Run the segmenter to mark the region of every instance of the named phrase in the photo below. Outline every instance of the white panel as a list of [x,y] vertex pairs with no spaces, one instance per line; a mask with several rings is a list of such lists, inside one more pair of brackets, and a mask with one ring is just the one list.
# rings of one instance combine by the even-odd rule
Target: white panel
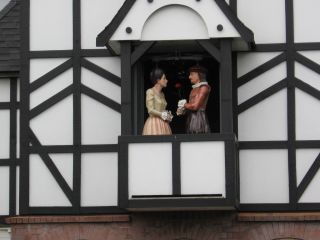
[[320,19],[319,11],[320,7],[320,1],[316,0],[294,0],[294,37],[296,42],[320,42],[320,32],[318,31]]
[[65,72],[61,74],[43,86],[31,93],[30,98],[30,107],[31,109],[35,107],[48,99],[61,91],[73,83],[73,73],[72,69],[70,69]]
[[19,215],[20,211],[19,205],[20,189],[20,167],[16,167],[16,215]]
[[295,76],[299,79],[303,81],[313,87],[319,90],[320,90],[320,75],[312,70],[299,63],[295,62]]
[[181,144],[181,194],[221,194],[225,196],[225,150],[225,146],[224,142],[185,142]]
[[72,8],[73,10],[72,0],[30,0],[30,50],[53,50],[72,49],[73,47],[72,43],[73,39],[73,26],[72,22],[73,15]]
[[281,54],[278,52],[260,52],[258,53],[238,53],[237,56],[237,72],[238,70],[237,76],[240,77],[249,72],[268,61],[277,56]]
[[296,152],[296,163],[297,181],[297,185],[299,185],[304,177],[319,154],[320,153],[320,149],[298,149]]
[[320,64],[320,51],[312,50],[314,51],[301,51],[297,52],[299,53],[315,62],[319,64]]
[[1,0],[0,3],[0,12],[5,6],[6,8],[6,5],[11,1],[9,0]]
[[19,158],[20,158],[20,110],[17,110],[17,125],[16,130],[17,128],[16,133],[16,157]]
[[117,206],[118,182],[118,157],[116,153],[94,153],[92,154],[83,154],[82,157],[81,184],[82,182],[81,191],[81,206]]
[[83,49],[91,49],[96,48],[96,37],[111,21],[124,2],[124,0],[107,0],[109,1],[103,0],[81,0],[81,44]]
[[82,144],[116,144],[118,141],[118,136],[121,135],[121,115],[114,110],[98,102],[87,96],[82,95]]
[[[141,40],[164,40],[168,39],[172,40],[189,39],[205,39],[209,38],[208,31],[204,22],[200,15],[196,12],[191,9],[186,7],[176,6],[168,6],[160,9],[151,15],[148,19],[143,28],[141,35]],[[189,24],[184,24],[187,22]],[[192,29],[192,31],[189,30]]]
[[44,163],[40,156],[32,154],[30,157],[30,206],[71,206],[71,204],[58,184]]
[[[148,36],[153,36],[154,34],[159,37],[159,28],[166,24],[167,27],[176,26],[177,19],[175,15],[163,8],[167,6],[172,9],[178,14],[177,17],[181,17],[180,11],[185,11],[181,9],[186,7],[200,15],[204,22],[208,31],[205,38],[209,37],[211,38],[234,37],[239,37],[240,35],[228,19],[214,1],[202,1],[200,2],[192,0],[162,0],[160,1],[155,1],[151,4],[147,1],[136,1],[130,11],[120,25],[110,40],[140,40],[142,31],[149,17],[158,10],[162,8],[160,11],[164,11],[162,15],[162,21],[157,21],[156,24],[152,24],[153,29]],[[181,32],[187,34],[183,36],[179,29],[172,35],[162,31],[161,40],[165,34],[166,36],[166,40],[172,40],[177,39],[178,34],[180,39],[194,39],[200,37],[190,34],[197,30],[193,28],[194,24],[191,27],[189,32]],[[195,14],[190,14],[189,10],[188,17],[188,22],[198,21]],[[129,25],[133,30],[131,34],[127,34],[125,30]],[[217,31],[217,25],[220,24],[224,26],[223,31]],[[185,29],[184,25],[181,29]],[[200,26],[197,23],[197,28]],[[180,10],[177,9],[179,5]],[[201,36],[202,39],[204,36]]]
[[320,129],[319,125],[320,113],[320,101],[308,94],[296,88],[296,136],[297,140],[320,140]]
[[247,83],[238,88],[238,104],[240,104],[271,86],[282,80],[286,77],[287,73],[286,68],[286,63],[282,63],[253,79]]
[[301,203],[319,203],[320,201],[320,190],[319,192],[320,184],[320,172],[318,169],[318,171],[308,186],[305,191],[302,195],[298,202]]
[[10,111],[8,110],[0,110],[0,159],[3,158],[9,158],[10,138]]
[[57,67],[67,60],[66,58],[51,58],[49,59],[31,59],[30,62],[30,82],[32,82],[35,80],[36,80],[55,68]]
[[59,171],[66,181],[71,189],[73,188],[73,154],[49,154],[50,157],[58,169]]
[[240,153],[240,203],[289,203],[289,191],[288,168],[288,161],[287,150],[242,150]]
[[93,57],[89,58],[86,58],[86,59],[95,64],[119,77],[121,76],[121,64],[120,57]]
[[0,102],[10,102],[10,80],[8,79],[0,79]]
[[82,68],[82,83],[88,87],[96,91],[109,98],[118,103],[121,103],[121,91],[120,86],[117,85],[98,75],[84,68]]
[[4,228],[0,228],[0,240],[9,240],[13,239],[11,237],[11,228],[7,228],[3,227]]
[[71,145],[73,142],[73,100],[71,95],[67,97],[53,106],[30,121],[30,126],[38,138],[41,144],[48,145]]
[[140,144],[129,144],[128,156],[129,174],[129,199],[133,195],[172,195],[172,143],[142,143]]
[[285,1],[281,0],[242,0],[237,0],[238,12],[238,16],[241,21],[254,32],[255,40],[256,43],[282,43],[286,41],[285,30]]
[[254,141],[283,140],[287,140],[287,95],[286,90],[281,90],[281,91],[271,96],[259,103],[250,108],[238,116],[238,136],[240,141]]
[[0,215],[9,215],[9,175],[10,175],[9,171],[9,167],[0,167],[0,187],[1,191],[0,198]]

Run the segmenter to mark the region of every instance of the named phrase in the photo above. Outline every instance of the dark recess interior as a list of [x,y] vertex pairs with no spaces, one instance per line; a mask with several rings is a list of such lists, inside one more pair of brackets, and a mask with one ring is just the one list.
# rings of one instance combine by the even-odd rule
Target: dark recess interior
[[[173,121],[170,124],[173,134],[185,134],[185,126],[186,116],[176,116],[177,101],[184,98],[188,100],[191,89],[191,84],[188,77],[189,75],[188,68],[198,63],[208,70],[207,79],[208,82],[211,87],[211,91],[206,110],[212,133],[218,133],[220,128],[220,120],[219,88],[219,63],[212,58],[213,57],[201,56],[202,57],[189,55],[188,57],[170,57],[153,59],[151,58],[144,60],[142,64],[144,73],[144,91],[153,86],[149,80],[149,75],[152,69],[156,66],[162,68],[165,72],[168,80],[168,84],[164,91],[168,105],[167,104],[167,109],[171,111],[174,115]],[[181,83],[182,86],[180,92],[180,97],[179,92],[175,87],[176,83]],[[146,109],[145,110],[144,119],[146,120],[148,116]]]

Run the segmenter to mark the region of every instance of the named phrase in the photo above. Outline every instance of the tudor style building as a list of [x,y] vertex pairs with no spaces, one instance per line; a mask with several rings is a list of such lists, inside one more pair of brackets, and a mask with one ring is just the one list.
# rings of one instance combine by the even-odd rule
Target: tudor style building
[[[221,237],[228,239],[258,239],[255,234],[269,240],[292,237],[300,239],[317,239],[320,227],[317,222],[312,231],[304,220],[319,220],[320,198],[319,186],[320,136],[319,120],[320,80],[320,33],[317,29],[319,2],[314,0],[55,0],[10,1],[0,13],[0,133],[0,207],[1,223],[10,223],[13,228],[13,239],[26,239],[34,235],[41,239],[52,239],[63,233],[66,239],[197,239]],[[174,111],[178,98],[174,83],[182,83],[185,97],[190,89],[187,73],[188,67],[198,62],[208,68],[208,81],[213,90],[207,108],[212,133],[203,135],[190,135],[183,133],[183,119],[176,117],[172,123],[173,136],[141,136],[141,130],[145,121],[144,94],[149,85],[147,77],[153,66],[162,66],[167,73],[169,84],[165,92],[169,108]],[[306,230],[300,232],[294,228],[282,231],[271,228],[269,223],[258,224],[253,221],[280,221],[287,221],[282,226],[288,226],[290,221],[298,221],[297,226]],[[36,228],[27,227],[36,223],[43,223]]]

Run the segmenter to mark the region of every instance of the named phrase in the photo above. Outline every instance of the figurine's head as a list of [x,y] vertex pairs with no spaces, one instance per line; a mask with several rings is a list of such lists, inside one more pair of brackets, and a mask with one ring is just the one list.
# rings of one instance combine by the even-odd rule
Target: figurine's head
[[192,84],[196,84],[200,82],[205,82],[206,80],[206,76],[207,70],[203,67],[197,64],[197,65],[192,66],[189,70],[189,78]]
[[160,68],[157,67],[153,69],[150,74],[150,79],[152,84],[154,85],[158,84],[162,87],[166,87],[167,85],[168,80],[166,79],[166,75],[165,75],[163,70]]

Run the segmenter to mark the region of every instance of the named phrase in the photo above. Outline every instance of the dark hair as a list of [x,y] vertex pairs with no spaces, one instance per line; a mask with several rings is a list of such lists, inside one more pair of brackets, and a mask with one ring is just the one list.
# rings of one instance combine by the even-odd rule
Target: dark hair
[[164,74],[164,72],[161,68],[157,68],[157,67],[153,69],[150,74],[150,80],[153,85],[157,83],[159,79],[160,80]]

